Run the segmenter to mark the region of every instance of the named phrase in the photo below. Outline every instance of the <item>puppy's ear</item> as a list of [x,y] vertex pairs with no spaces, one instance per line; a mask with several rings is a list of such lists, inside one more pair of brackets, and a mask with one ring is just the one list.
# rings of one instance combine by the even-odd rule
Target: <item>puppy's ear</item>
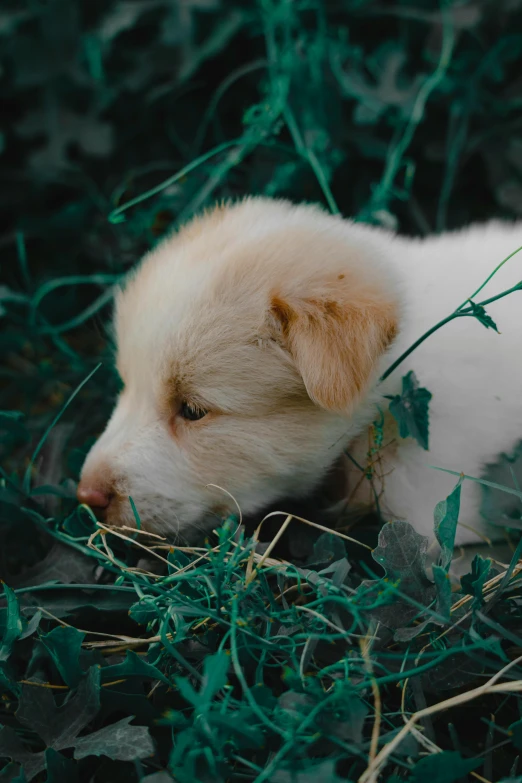
[[348,414],[367,389],[376,369],[377,362],[394,338],[398,328],[398,306],[391,294],[369,285],[349,285],[342,274],[332,284],[319,286],[317,291],[310,296],[273,294],[271,298],[271,315],[276,325],[280,342],[290,354],[311,399],[319,406],[333,412]]

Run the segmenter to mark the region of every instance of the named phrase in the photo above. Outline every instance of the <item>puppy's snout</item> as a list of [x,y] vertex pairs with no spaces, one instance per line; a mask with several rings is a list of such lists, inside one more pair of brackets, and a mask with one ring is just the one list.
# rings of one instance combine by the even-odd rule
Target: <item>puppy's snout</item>
[[85,504],[92,508],[98,518],[104,520],[115,495],[114,482],[112,474],[106,465],[102,466],[97,466],[96,470],[89,469],[82,474],[77,490],[77,498],[80,503]]
[[94,509],[106,509],[110,504],[112,497],[112,495],[107,488],[101,488],[87,484],[81,481],[77,489],[77,498],[80,503],[87,505]]

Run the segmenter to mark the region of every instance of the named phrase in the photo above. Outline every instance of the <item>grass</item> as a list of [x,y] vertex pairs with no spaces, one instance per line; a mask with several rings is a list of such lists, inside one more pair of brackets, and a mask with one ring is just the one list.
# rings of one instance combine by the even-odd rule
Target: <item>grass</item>
[[[352,538],[321,530],[307,562],[288,563],[273,550],[255,553],[256,535],[248,537],[233,517],[197,548],[181,548],[138,531],[110,530],[74,501],[74,488],[84,455],[105,422],[118,389],[106,327],[113,286],[145,250],[211,200],[253,193],[321,202],[332,211],[420,235],[495,216],[521,215],[520,133],[522,25],[514,3],[442,5],[426,0],[387,5],[365,0],[347,3],[286,1],[134,4],[52,0],[23,7],[8,1],[0,22],[4,93],[0,313],[0,460],[0,576],[4,582],[0,613],[0,781],[257,781],[304,783],[308,781],[421,781],[427,774],[439,781],[521,779],[518,757],[522,744],[521,700],[520,546],[513,532],[513,560],[504,566],[479,557],[461,583],[451,585],[444,556],[430,578],[425,571],[425,542],[406,524],[385,527],[371,558],[359,532]],[[399,397],[392,402],[402,428],[415,425],[421,438],[429,397],[410,376],[403,387],[417,417],[412,424]],[[494,329],[478,291],[447,319],[472,316]],[[447,530],[455,527],[459,482],[444,507]]]

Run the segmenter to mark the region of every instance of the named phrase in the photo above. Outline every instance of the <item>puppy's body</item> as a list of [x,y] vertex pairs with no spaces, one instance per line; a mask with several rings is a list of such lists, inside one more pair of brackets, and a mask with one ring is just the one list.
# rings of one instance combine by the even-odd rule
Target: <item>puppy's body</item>
[[[502,259],[522,244],[522,225],[491,224],[428,240],[409,240],[326,215],[318,209],[252,198],[203,216],[160,245],[146,257],[117,299],[115,326],[118,346],[118,368],[126,386],[107,428],[85,461],[78,498],[105,508],[106,520],[116,524],[133,521],[127,496],[131,495],[146,526],[188,535],[215,523],[215,517],[235,508],[230,495],[248,515],[282,498],[310,493],[346,447],[364,460],[367,426],[375,417],[383,394],[399,393],[401,376],[411,368],[432,394],[429,453],[409,440],[385,450],[386,470],[384,508],[390,515],[407,518],[422,532],[431,533],[433,506],[447,495],[454,480],[427,467],[436,464],[473,475],[522,438],[521,366],[522,308],[519,293],[489,307],[502,332],[500,336],[471,319],[459,318],[432,336],[380,387],[376,381],[384,369],[422,334],[467,298]],[[484,292],[487,297],[515,284],[521,278],[521,256],[506,264]],[[476,528],[485,526],[478,516],[478,489],[470,484],[464,491],[462,521]],[[463,527],[459,541],[477,541],[476,535]],[[355,500],[366,502],[363,489]]]
[[[405,518],[424,534],[432,535],[434,506],[449,494],[457,479],[428,467],[438,466],[476,477],[482,476],[486,465],[496,462],[502,452],[510,454],[522,439],[522,292],[516,292],[486,307],[501,333],[485,328],[474,318],[458,318],[444,326],[418,347],[380,387],[382,394],[400,394],[401,377],[412,368],[421,384],[433,394],[430,407],[429,451],[424,451],[411,438],[396,442],[383,450],[378,472],[384,476],[382,510],[386,518]],[[402,283],[404,313],[400,332],[386,359],[387,367],[423,334],[448,315],[473,294],[501,261],[522,245],[522,224],[493,222],[419,241],[395,237],[390,242],[389,259]],[[479,484],[468,481],[463,484],[457,543],[478,543],[480,533],[493,536],[501,534],[501,528],[491,528],[479,513],[482,489]],[[513,257],[494,277],[476,299],[485,300],[515,285],[522,277],[522,252]],[[368,447],[366,434],[349,447],[354,456],[363,461]],[[362,485],[358,500],[370,503],[370,491],[367,483]],[[502,519],[490,520],[502,524]]]

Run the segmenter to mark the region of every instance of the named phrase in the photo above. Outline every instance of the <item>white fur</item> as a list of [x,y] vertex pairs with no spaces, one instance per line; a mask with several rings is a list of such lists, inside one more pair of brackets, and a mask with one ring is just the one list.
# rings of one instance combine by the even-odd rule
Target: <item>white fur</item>
[[[375,418],[382,395],[399,393],[401,376],[413,368],[421,384],[432,392],[429,453],[409,439],[383,453],[386,475],[383,507],[387,515],[406,518],[420,531],[431,535],[434,505],[448,494],[456,480],[429,468],[430,463],[476,476],[503,451],[508,453],[522,436],[522,293],[516,293],[488,307],[502,334],[487,330],[473,319],[456,319],[427,340],[381,387],[376,384],[380,373],[424,332],[465,300],[503,258],[522,244],[522,224],[493,223],[423,240],[402,239],[383,230],[332,217],[315,208],[262,199],[249,199],[200,218],[148,254],[117,299],[115,324],[118,347],[118,366],[126,386],[106,430],[87,457],[80,488],[93,487],[115,495],[106,513],[108,521],[117,524],[133,521],[127,497],[131,495],[145,524],[154,529],[192,534],[215,523],[215,517],[235,508],[228,495],[207,485],[214,483],[233,495],[245,513],[252,513],[282,497],[309,493],[345,448],[363,460],[367,447],[366,426]],[[341,406],[326,401],[306,384],[321,382],[310,363],[321,358],[320,348],[292,350],[270,306],[274,293],[291,302],[326,300],[342,277],[344,303],[352,296],[366,296],[377,311],[396,312],[400,333],[390,349],[375,359],[363,391]],[[522,279],[522,253],[507,263],[477,299],[494,295]],[[479,515],[479,487],[468,482],[464,487],[461,520],[477,530],[487,530]],[[199,422],[185,422],[178,413],[182,399],[191,400],[212,412]],[[477,534],[461,527],[458,542],[477,542]],[[373,336],[358,349],[363,358],[376,350]],[[366,502],[365,489],[354,500]],[[323,381],[334,385],[336,374]],[[332,366],[341,358],[335,350]],[[328,362],[320,372],[330,374]]]

